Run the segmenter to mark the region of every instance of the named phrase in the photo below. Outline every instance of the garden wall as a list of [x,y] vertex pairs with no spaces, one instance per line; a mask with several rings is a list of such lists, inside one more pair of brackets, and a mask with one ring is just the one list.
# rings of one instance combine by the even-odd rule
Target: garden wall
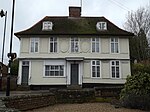
[[51,94],[52,93],[48,93],[46,94],[30,95],[26,95],[14,96],[6,97],[2,98],[2,100],[7,108],[14,108],[20,110],[28,110],[37,108],[46,106],[53,105],[56,103],[55,95]]

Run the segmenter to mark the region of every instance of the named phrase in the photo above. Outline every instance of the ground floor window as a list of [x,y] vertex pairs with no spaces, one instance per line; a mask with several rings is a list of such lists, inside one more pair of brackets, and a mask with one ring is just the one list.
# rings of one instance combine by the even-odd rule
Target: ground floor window
[[92,77],[96,77],[94,78],[99,77],[100,77],[100,61],[98,60],[92,60],[91,63]]
[[64,65],[45,65],[45,76],[64,76]]
[[120,78],[120,62],[118,61],[111,61],[111,72],[112,78]]

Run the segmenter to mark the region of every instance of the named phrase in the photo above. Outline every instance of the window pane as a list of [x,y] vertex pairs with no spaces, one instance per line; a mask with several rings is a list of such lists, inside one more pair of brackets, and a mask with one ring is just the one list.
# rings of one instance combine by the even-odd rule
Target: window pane
[[115,78],[115,67],[112,67],[112,77]]
[[59,71],[55,71],[55,76],[59,76]]
[[92,72],[95,72],[95,66],[92,66]]
[[95,65],[95,61],[92,61],[92,65]]
[[100,77],[100,72],[97,72],[97,77]]
[[50,52],[53,52],[53,43],[50,43]]
[[115,63],[116,62],[112,61],[112,65],[115,65]]
[[96,65],[100,65],[100,61],[96,61]]
[[118,43],[115,43],[115,53],[118,53],[119,52],[118,47]]
[[114,53],[114,45],[115,44],[111,43],[111,52]]
[[95,43],[92,43],[92,52],[95,52]]
[[54,70],[54,66],[51,66],[51,70]]
[[96,43],[96,52],[99,52],[99,43]]
[[116,67],[116,78],[119,78],[119,67]]
[[35,52],[38,52],[38,42],[36,42],[35,45]]
[[54,43],[54,52],[57,52],[57,43]]
[[49,76],[49,71],[45,71],[45,76]]
[[34,42],[31,42],[31,52],[34,52]]
[[94,72],[92,72],[92,77],[96,77],[96,73]]
[[63,71],[60,71],[60,76],[63,76]]
[[119,61],[116,61],[116,65],[119,65]]
[[50,76],[54,76],[54,71],[50,71]]

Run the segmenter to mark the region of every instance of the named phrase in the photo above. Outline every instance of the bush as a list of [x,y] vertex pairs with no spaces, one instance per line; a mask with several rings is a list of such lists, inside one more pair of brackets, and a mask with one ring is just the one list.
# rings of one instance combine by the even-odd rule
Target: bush
[[131,108],[146,109],[144,110],[150,109],[150,102],[149,104],[150,100],[150,74],[141,72],[137,72],[139,73],[132,75],[134,76],[129,76],[128,75],[127,80],[125,84],[123,89],[121,90],[120,99],[122,103],[122,106]]
[[125,96],[121,101],[121,105],[127,108],[139,109],[144,110],[150,110],[150,102],[149,104],[150,100],[150,95],[146,94],[148,95],[138,95],[134,94],[130,93],[132,94],[126,94]]
[[150,74],[150,64],[148,64],[136,63],[137,64],[132,64],[132,74],[138,74],[136,73],[141,72],[145,73],[145,72]]

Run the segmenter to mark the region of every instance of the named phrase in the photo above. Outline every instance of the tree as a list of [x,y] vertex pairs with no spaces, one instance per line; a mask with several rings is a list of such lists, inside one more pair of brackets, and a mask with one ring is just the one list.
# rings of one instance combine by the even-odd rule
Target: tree
[[19,63],[18,59],[14,60],[11,64],[11,75],[18,75],[18,71]]
[[146,55],[148,55],[146,49],[148,46],[148,42],[146,36],[146,35],[150,29],[150,10],[147,6],[147,8],[142,7],[144,8],[139,8],[138,10],[134,12],[132,11],[128,13],[127,20],[125,23],[124,28],[129,31],[133,33],[134,33],[135,36],[131,38],[130,38],[129,42],[130,40],[130,56],[132,60],[137,59],[139,61],[146,60],[148,56]]

